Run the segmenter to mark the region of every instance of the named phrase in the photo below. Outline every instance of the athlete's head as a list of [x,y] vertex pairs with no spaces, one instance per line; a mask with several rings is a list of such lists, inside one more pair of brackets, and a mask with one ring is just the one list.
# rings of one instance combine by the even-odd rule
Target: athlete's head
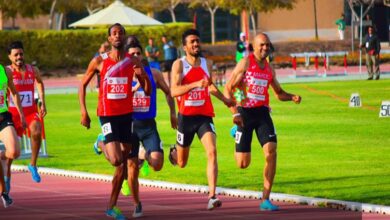
[[195,29],[190,29],[186,31],[185,31],[182,36],[182,42],[185,53],[195,57],[199,57],[201,54],[200,40],[200,36],[199,32]]
[[8,56],[12,64],[16,65],[20,67],[23,65],[24,65],[24,52],[23,45],[21,41],[14,41],[8,45]]
[[261,59],[262,60],[267,59],[265,58],[269,55],[271,44],[271,43],[268,36],[266,34],[262,33],[261,33],[257,35],[254,40],[254,46],[253,44],[254,53],[256,57]]
[[118,23],[116,23],[114,24],[108,28],[108,40],[114,48],[120,48],[124,46],[125,36],[125,31],[124,27],[120,24]]
[[131,42],[128,46],[127,44],[127,52],[132,56],[134,56],[140,59],[142,64],[145,66],[149,66],[149,64],[147,60],[143,58],[143,51],[142,47],[139,43],[135,42]]
[[127,50],[130,55],[138,57],[141,59],[143,58],[142,55],[142,46],[139,44],[135,42],[133,42],[128,45],[128,50]]

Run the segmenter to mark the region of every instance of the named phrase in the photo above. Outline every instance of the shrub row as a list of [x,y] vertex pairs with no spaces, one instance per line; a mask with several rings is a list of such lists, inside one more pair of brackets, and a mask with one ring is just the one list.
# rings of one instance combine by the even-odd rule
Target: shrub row
[[[60,31],[44,30],[32,31],[0,31],[0,64],[9,64],[7,49],[9,43],[16,40],[21,40],[24,45],[25,56],[26,62],[30,63],[35,61],[40,69],[77,68],[86,68],[89,62],[97,51],[100,46],[107,38],[107,28],[102,29],[66,30]],[[153,37],[157,45],[161,47],[161,36],[166,35],[174,40],[177,46],[181,38],[181,34],[187,29],[192,27],[192,23],[172,23],[159,26],[126,27],[126,34],[137,35],[143,46],[147,45],[148,37]]]

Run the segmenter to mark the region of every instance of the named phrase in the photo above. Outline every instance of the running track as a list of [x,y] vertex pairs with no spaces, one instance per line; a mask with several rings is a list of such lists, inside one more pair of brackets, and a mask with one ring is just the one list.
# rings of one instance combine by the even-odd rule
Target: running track
[[[33,183],[29,173],[19,172],[13,172],[11,194],[14,200],[14,205],[6,209],[0,206],[0,219],[11,220],[26,219],[30,220],[41,219],[111,219],[104,215],[111,185],[107,182],[48,175],[42,175],[42,183]],[[141,187],[140,193],[144,211],[144,219],[156,219],[160,220],[171,219],[183,219],[190,220],[201,219],[214,220],[219,219],[223,220],[234,219],[255,219],[270,220],[274,219],[297,220],[321,220],[330,219],[335,220],[354,219],[389,219],[389,215],[371,214],[325,208],[320,208],[311,206],[276,202],[281,207],[281,211],[275,212],[263,212],[258,210],[259,200],[251,199],[244,199],[222,196],[218,197],[223,201],[223,205],[220,209],[212,211],[206,211],[207,194],[165,190],[165,189]],[[131,218],[133,208],[130,197],[120,196],[118,205],[126,217]]]
[[[43,175],[43,180],[41,184],[32,183],[29,173],[18,172],[13,174],[11,194],[15,202],[13,206],[7,209],[0,207],[0,219],[99,219],[110,219],[104,215],[111,185],[107,182],[62,177],[60,176]],[[312,220],[321,219],[357,219],[390,219],[388,215],[371,214],[340,210],[277,202],[281,207],[281,211],[271,213],[258,211],[259,200],[234,198],[225,196],[218,197],[223,201],[223,208],[212,211],[206,211],[207,195],[198,193],[171,191],[164,189],[141,187],[141,197],[145,215],[142,219],[196,219],[256,219],[269,220],[273,219],[300,220],[308,219]],[[56,79],[45,79],[46,88],[54,89],[65,88],[76,88],[80,81],[75,77]],[[130,219],[133,210],[131,199],[121,196],[119,200],[118,205],[126,216]],[[279,77],[287,79],[292,74],[292,69],[276,70]],[[355,76],[358,67],[352,67],[350,73]],[[390,65],[383,65],[380,69],[389,69]],[[291,79],[285,81],[302,81],[298,79]],[[322,82],[323,78],[312,79]]]

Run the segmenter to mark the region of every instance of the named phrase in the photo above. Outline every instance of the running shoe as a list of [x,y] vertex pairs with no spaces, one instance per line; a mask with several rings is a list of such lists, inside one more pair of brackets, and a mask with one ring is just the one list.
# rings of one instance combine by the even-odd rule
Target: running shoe
[[237,125],[235,125],[231,128],[230,133],[230,134],[234,139],[237,131]]
[[37,173],[37,168],[36,166],[32,166],[30,163],[28,166],[28,168],[31,173],[33,181],[37,182],[38,184],[41,180],[41,178],[38,172]]
[[207,209],[210,210],[214,210],[212,209],[220,207],[222,206],[222,202],[217,198],[214,196],[209,199]]
[[142,217],[143,216],[142,205],[140,201],[139,203],[134,210],[132,217],[133,215],[133,219],[134,218]]
[[274,205],[269,201],[271,200],[266,199],[268,200],[264,200],[260,205],[260,210],[265,211],[278,211],[279,209],[279,207],[275,205]]
[[128,182],[127,180],[124,180],[122,184],[121,191],[122,195],[127,196],[129,196],[131,193],[131,191],[129,187]]
[[3,201],[4,208],[6,208],[12,205],[13,204],[13,200],[12,199],[7,192],[3,192],[1,195],[2,203]]
[[106,210],[106,216],[111,217],[117,220],[125,220],[127,219],[122,213],[118,207],[114,206],[112,209]]
[[98,134],[97,138],[93,146],[94,152],[98,155],[100,155],[102,152],[100,148],[99,147],[99,142],[105,141],[104,140],[105,138],[103,134],[99,133],[101,134]]
[[140,169],[140,172],[141,176],[145,177],[149,175],[150,171],[149,165],[147,161],[145,162],[144,162]]
[[173,150],[174,151],[178,151],[176,149],[176,145],[172,145],[170,146],[169,159],[170,163],[174,166],[177,165],[177,160],[176,162],[172,155]]
[[5,190],[8,194],[10,191],[11,187],[11,183],[9,182],[11,182],[10,178],[9,178],[6,176],[4,176],[5,187],[7,188]]

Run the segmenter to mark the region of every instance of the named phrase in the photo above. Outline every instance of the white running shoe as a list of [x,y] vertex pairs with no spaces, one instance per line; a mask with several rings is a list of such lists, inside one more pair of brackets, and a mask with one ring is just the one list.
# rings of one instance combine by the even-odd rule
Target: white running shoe
[[222,206],[222,202],[217,198],[215,196],[209,199],[207,209],[210,210],[214,210],[212,209],[220,207]]

